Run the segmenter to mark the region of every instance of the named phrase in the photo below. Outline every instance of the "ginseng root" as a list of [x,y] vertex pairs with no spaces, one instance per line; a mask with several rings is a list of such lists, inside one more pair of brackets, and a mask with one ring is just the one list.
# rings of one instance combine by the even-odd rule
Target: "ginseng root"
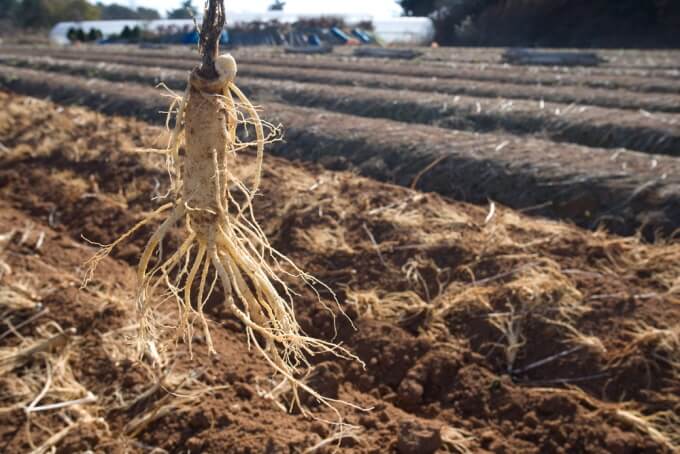
[[[325,404],[330,401],[304,384],[300,377],[309,369],[308,357],[320,353],[331,352],[342,357],[357,359],[339,345],[309,337],[303,333],[295,318],[291,292],[285,282],[276,275],[283,273],[298,278],[310,285],[320,284],[271,246],[254,218],[252,200],[259,186],[265,144],[277,139],[278,129],[261,120],[255,108],[234,83],[237,71],[236,62],[229,54],[215,58],[218,79],[205,80],[196,69],[190,75],[187,89],[182,97],[176,96],[168,114],[168,125],[174,112],[174,126],[167,149],[156,150],[166,155],[174,202],[161,207],[114,243],[103,248],[90,262],[93,267],[120,242],[131,236],[134,231],[170,210],[169,214],[149,240],[141,256],[137,271],[139,286],[137,304],[140,320],[139,344],[141,353],[159,338],[153,302],[160,296],[175,298],[179,308],[177,331],[191,349],[194,327],[198,322],[210,351],[215,352],[204,308],[219,279],[226,305],[244,325],[248,340],[278,374],[292,386],[293,394],[292,404],[300,405],[298,390],[303,389]],[[255,165],[250,188],[232,173],[238,152],[249,148],[256,149]],[[171,228],[183,221],[187,236],[174,252],[164,257],[162,245]],[[247,137],[253,130],[256,138],[252,141],[241,141],[240,136]]]

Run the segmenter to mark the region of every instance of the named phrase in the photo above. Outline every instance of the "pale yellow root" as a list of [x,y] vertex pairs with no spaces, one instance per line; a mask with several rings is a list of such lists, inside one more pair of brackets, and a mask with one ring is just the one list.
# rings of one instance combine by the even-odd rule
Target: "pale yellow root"
[[[8,415],[22,409],[26,420],[18,422],[23,428],[30,451],[35,453],[52,452],[70,430],[83,424],[94,423],[104,426],[104,421],[91,415],[99,410],[98,398],[78,381],[70,365],[70,359],[74,350],[71,345],[75,340],[75,329],[63,330],[56,322],[50,321],[35,328],[30,335],[21,338],[21,343],[15,347],[0,347],[0,376],[3,382],[3,389],[11,391],[1,398],[0,415]],[[54,415],[54,423],[60,419],[66,421],[66,426],[54,432],[37,423],[34,417],[37,413]]]
[[[332,353],[341,357],[359,360],[341,346],[306,336],[296,321],[292,298],[293,293],[279,276],[282,272],[312,286],[318,282],[295,266],[290,260],[271,247],[254,216],[252,201],[259,187],[265,144],[277,139],[277,129],[261,120],[256,109],[234,82],[236,67],[232,57],[220,56],[217,67],[224,78],[208,81],[200,78],[195,72],[191,74],[188,87],[183,97],[174,97],[168,116],[175,114],[175,125],[167,149],[155,151],[165,152],[175,201],[162,207],[115,242],[101,250],[89,263],[94,266],[117,245],[158,214],[172,207],[171,213],[149,240],[141,256],[137,271],[139,286],[137,301],[139,333],[138,339],[139,353],[162,350],[156,343],[162,337],[152,301],[157,298],[161,287],[167,287],[165,294],[175,299],[179,312],[176,326],[177,338],[183,338],[191,354],[195,323],[199,323],[208,352],[215,353],[208,322],[203,310],[219,280],[225,304],[245,327],[249,346],[253,346],[281,379],[289,385],[293,396],[291,403],[304,411],[299,394],[300,388],[337,412],[332,404],[337,401],[324,397],[303,382],[303,378],[310,368],[309,357],[322,353]],[[233,174],[237,151],[256,148],[255,164],[248,187]],[[162,245],[171,228],[183,220],[187,235],[180,247],[167,258],[162,255]],[[240,136],[247,136],[249,125],[255,132],[254,142],[242,142]],[[215,274],[214,281],[208,283],[211,267]],[[179,148],[185,148],[186,154],[180,157]],[[266,135],[264,125],[271,130]]]
[[167,210],[174,205],[171,203],[167,203],[155,210],[155,211],[139,222],[115,241],[113,243],[106,245],[95,243],[86,239],[90,243],[101,247],[101,249],[92,257],[86,262],[87,272],[82,283],[82,287],[85,287],[91,280],[95,270],[100,261],[107,257],[116,246],[128,239],[141,228],[149,223],[161,213]]
[[678,452],[680,449],[680,432],[677,431],[680,427],[680,417],[672,411],[662,412],[649,416],[645,416],[637,411],[626,409],[616,409],[614,414],[617,419],[648,435],[653,440],[669,449],[670,452]]

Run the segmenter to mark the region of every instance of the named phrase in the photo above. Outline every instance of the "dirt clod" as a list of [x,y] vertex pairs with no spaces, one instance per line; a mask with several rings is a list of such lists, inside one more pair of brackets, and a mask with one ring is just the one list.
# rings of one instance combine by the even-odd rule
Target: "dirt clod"
[[437,451],[442,445],[440,430],[434,428],[419,424],[413,421],[404,421],[400,424],[399,431],[399,436],[396,448],[399,454],[431,454]]

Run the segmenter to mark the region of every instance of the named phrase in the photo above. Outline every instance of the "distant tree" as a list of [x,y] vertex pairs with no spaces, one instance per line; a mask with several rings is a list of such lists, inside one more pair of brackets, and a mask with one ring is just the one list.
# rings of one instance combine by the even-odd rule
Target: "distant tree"
[[92,4],[87,0],[42,0],[41,3],[47,9],[49,18],[50,25],[63,21],[74,21],[95,20],[100,18],[100,11],[98,7]]
[[401,6],[404,11],[404,14],[410,16],[428,16],[434,12],[437,6],[438,0],[400,0],[396,2]]
[[281,11],[284,9],[286,2],[281,0],[275,0],[268,8],[269,11]]
[[105,20],[118,20],[127,19],[150,20],[160,19],[160,15],[158,11],[154,9],[140,7],[134,10],[123,5],[114,3],[112,4],[106,5],[98,1],[97,6],[101,12],[101,18]]
[[[503,3],[501,0],[398,0],[399,5],[403,8],[405,15],[416,16],[437,16],[452,15],[465,17],[467,13],[480,11],[492,5]],[[511,1],[506,3],[513,3]]]
[[130,39],[131,35],[132,35],[132,31],[129,26],[125,25],[123,29],[120,34],[120,38],[124,39],[125,40]]
[[402,8],[405,15],[429,16],[435,24],[435,38],[440,44],[467,45],[575,47],[610,46],[677,47],[680,43],[680,1],[676,0],[395,0]]
[[19,4],[18,0],[0,0],[0,19],[13,19],[17,8]]
[[77,29],[73,27],[70,27],[67,32],[67,39],[72,42],[77,40]]
[[50,15],[46,4],[47,2],[43,0],[22,0],[17,9],[16,16],[20,25],[26,27],[41,28],[45,28],[51,25]]
[[160,13],[156,10],[151,8],[137,7],[137,18],[141,20],[156,20],[161,18]]
[[100,10],[94,5],[85,0],[21,0],[21,3],[17,7],[15,16],[20,25],[27,27],[38,28],[46,28],[51,26],[58,22],[65,21],[71,21],[94,20],[100,18]]
[[96,41],[103,38],[103,34],[100,29],[93,28],[91,29],[90,29],[87,35],[87,41]]
[[142,29],[138,26],[130,27],[126,25],[123,29],[119,35],[113,35],[109,38],[123,40],[129,42],[136,42],[140,41],[142,34]]
[[184,0],[180,8],[168,11],[167,15],[169,19],[190,19],[198,15],[198,10],[193,5],[191,0]]
[[142,38],[141,37],[142,32],[140,27],[138,26],[134,26],[131,31],[131,35],[130,39],[133,41],[138,41]]
[[136,12],[126,6],[114,3],[112,4],[106,5],[98,1],[97,6],[100,10],[101,14],[101,19],[106,20],[136,19]]
[[[444,44],[453,44],[464,40],[468,42],[475,40],[478,33],[475,22],[476,18],[489,7],[503,3],[503,0],[397,0],[404,11],[405,16],[427,16],[433,19],[436,31],[434,40]],[[506,0],[506,3],[512,3],[512,0]]]

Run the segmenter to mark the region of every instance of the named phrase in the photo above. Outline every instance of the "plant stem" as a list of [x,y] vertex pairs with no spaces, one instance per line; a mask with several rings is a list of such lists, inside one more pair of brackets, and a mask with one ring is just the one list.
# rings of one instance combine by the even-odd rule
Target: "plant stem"
[[224,5],[224,0],[208,0],[207,4],[205,8],[200,33],[200,43],[199,47],[202,57],[202,63],[197,74],[206,79],[214,79],[218,78],[218,74],[214,66],[214,60],[218,55],[220,38],[226,19]]

